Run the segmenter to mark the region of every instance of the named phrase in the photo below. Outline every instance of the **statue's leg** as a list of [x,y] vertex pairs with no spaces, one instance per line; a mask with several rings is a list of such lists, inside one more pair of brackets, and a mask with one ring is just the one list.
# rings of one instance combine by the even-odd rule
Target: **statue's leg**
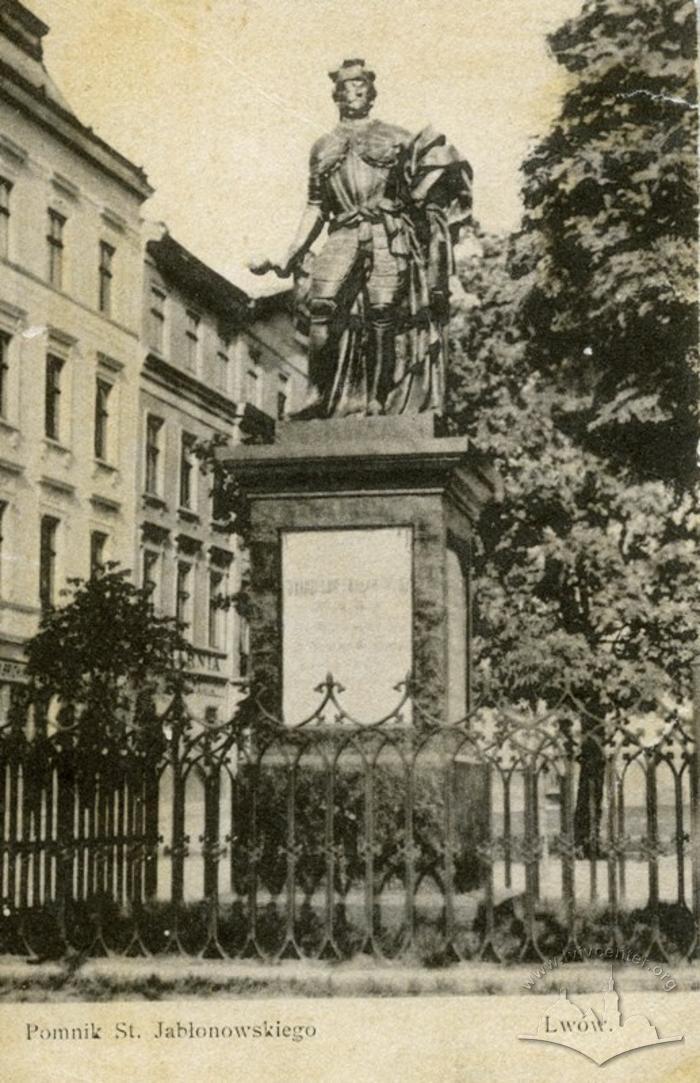
[[370,307],[369,320],[371,333],[368,396],[369,400],[368,411],[371,414],[383,413],[385,401],[393,383],[395,363],[395,307],[388,304],[375,304]]
[[368,409],[370,413],[383,413],[387,397],[392,389],[395,378],[396,347],[395,342],[398,305],[406,284],[405,264],[390,252],[383,224],[373,226],[373,265],[367,284],[369,307],[370,352],[368,374],[369,380],[369,404]]
[[310,417],[323,416],[327,407],[327,401],[329,377],[329,368],[327,354],[331,327],[336,315],[337,305],[331,298],[311,297],[308,303],[309,318],[308,359],[308,368],[309,390],[300,415]]
[[310,320],[310,350],[314,357],[319,356],[326,346],[328,341],[330,325],[337,311],[337,304],[332,298],[318,297],[312,297],[309,304]]
[[324,247],[315,259],[309,293],[308,309],[310,318],[309,337],[309,364],[308,375],[312,391],[307,410],[312,417],[316,411],[322,415],[330,408],[329,399],[337,365],[337,342],[339,330],[339,318],[342,314],[340,300],[351,276],[356,259],[357,245],[356,231],[339,231],[328,237]]

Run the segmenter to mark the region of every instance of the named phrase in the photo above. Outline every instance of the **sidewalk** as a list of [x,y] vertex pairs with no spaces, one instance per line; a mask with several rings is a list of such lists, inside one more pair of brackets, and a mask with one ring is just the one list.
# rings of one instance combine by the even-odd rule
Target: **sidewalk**
[[[215,960],[171,957],[94,959],[76,967],[69,961],[32,965],[15,957],[1,956],[0,961],[0,1001],[43,1001],[137,999],[161,1000],[214,995],[218,997],[301,997],[545,995],[567,988],[570,993],[585,992],[597,987],[606,968],[603,962],[566,963],[537,978],[538,964],[505,965],[477,962],[458,963],[448,967],[431,969],[405,963],[381,963],[364,956],[341,964],[318,961],[284,961],[274,965],[251,960]],[[660,979],[643,968],[616,963],[615,971],[623,975],[624,990],[660,992]],[[700,990],[700,965],[673,964],[663,965],[676,983],[674,993]]]

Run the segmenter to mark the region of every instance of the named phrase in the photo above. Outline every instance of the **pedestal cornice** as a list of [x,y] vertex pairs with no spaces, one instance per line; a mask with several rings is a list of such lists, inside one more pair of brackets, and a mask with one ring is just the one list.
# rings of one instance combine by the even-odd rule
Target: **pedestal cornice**
[[306,496],[369,494],[376,493],[449,495],[474,524],[486,502],[501,497],[500,478],[484,457],[473,449],[465,437],[434,436],[431,431],[433,419],[428,414],[415,418],[369,418],[285,423],[278,432],[276,443],[268,445],[251,444],[221,449],[218,456],[235,474],[245,492],[258,499]]

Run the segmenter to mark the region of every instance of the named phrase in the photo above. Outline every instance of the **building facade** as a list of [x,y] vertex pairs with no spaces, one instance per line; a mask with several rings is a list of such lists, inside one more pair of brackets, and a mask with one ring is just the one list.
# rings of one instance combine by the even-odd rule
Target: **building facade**
[[158,611],[181,618],[192,646],[193,709],[211,713],[229,710],[246,671],[246,632],[233,609],[218,602],[240,588],[243,560],[236,542],[216,516],[209,479],[202,474],[195,450],[215,438],[236,442],[244,431],[269,431],[273,422],[302,404],[306,386],[303,361],[294,342],[289,292],[254,301],[173,239],[164,227],[143,224],[142,207],[152,192],[144,173],[83,125],[66,104],[42,62],[42,42],[49,28],[16,0],[0,3],[0,690],[0,716],[7,708],[14,685],[23,683],[24,643],[36,632],[42,608],[63,602],[67,578],[85,578],[109,559],[130,570],[134,581],[149,588]]
[[282,417],[302,402],[306,383],[302,366],[295,361],[288,294],[255,301],[203,263],[162,228],[146,245],[144,287],[139,456],[137,481],[140,522],[138,563],[142,585],[149,587],[155,608],[182,621],[193,650],[190,671],[194,686],[190,705],[196,714],[223,718],[231,711],[246,673],[247,631],[235,608],[224,601],[240,589],[245,559],[236,536],[228,532],[215,499],[212,476],[203,472],[197,450],[214,439],[237,443],[246,434],[270,432],[274,416]]
[[133,450],[138,440],[142,259],[141,206],[151,193],[145,174],[81,124],[54,86],[42,62],[42,42],[48,28],[19,3],[7,0],[0,10],[0,672],[3,682],[22,680],[24,641],[35,632],[42,606],[58,603],[67,577],[88,575],[93,565],[112,558],[130,567],[133,559],[136,513]]

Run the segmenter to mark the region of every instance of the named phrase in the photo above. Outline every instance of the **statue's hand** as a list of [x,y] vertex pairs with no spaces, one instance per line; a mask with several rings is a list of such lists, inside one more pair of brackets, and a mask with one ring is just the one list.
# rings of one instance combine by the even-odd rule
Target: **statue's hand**
[[264,256],[256,256],[248,260],[247,267],[254,275],[264,275],[273,268],[273,264],[269,258]]
[[287,278],[292,272],[293,261],[285,255],[284,261],[277,262],[268,257],[256,256],[249,260],[247,266],[251,273],[258,275],[263,275],[271,271],[281,278]]

